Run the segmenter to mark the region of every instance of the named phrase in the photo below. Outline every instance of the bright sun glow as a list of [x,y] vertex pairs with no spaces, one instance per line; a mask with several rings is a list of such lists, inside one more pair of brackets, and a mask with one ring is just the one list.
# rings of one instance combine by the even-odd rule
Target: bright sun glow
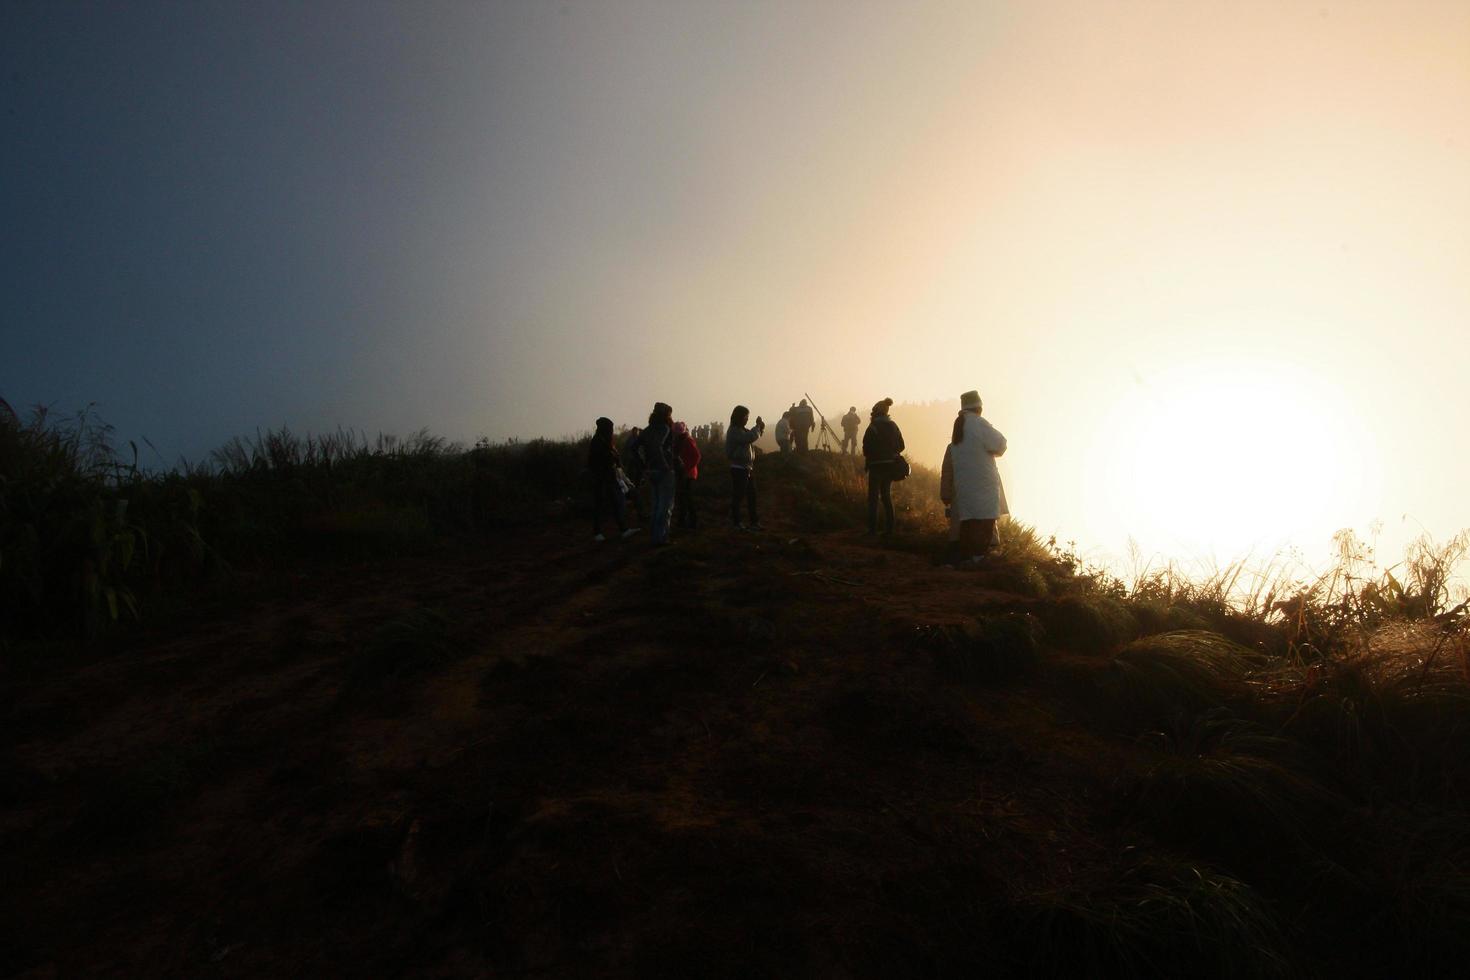
[[1250,554],[1260,557],[1294,545],[1312,551],[1340,527],[1363,524],[1377,515],[1380,481],[1374,441],[1345,393],[1297,365],[1210,359],[1138,375],[1132,387],[1104,410],[1089,453],[1089,471],[1097,481],[1089,522],[1094,526],[1123,526],[1145,552],[1227,561]]

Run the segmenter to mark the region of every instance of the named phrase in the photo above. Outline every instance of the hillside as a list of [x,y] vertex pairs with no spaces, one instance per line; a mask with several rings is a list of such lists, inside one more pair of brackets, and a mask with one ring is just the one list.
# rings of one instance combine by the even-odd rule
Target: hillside
[[10,734],[3,766],[4,972],[18,975],[795,976],[1444,974],[1470,954],[1469,689],[1455,656],[1424,663],[1439,626],[1403,627],[1393,644],[1315,664],[1287,660],[1284,630],[1215,610],[1111,597],[1013,528],[1005,555],[985,570],[951,570],[934,562],[933,503],[910,499],[906,535],[875,541],[852,528],[852,501],[826,502],[828,472],[805,460],[770,460],[762,472],[765,533],[734,532],[720,522],[718,471],[706,483],[706,527],[657,552],[644,539],[594,545],[580,516],[507,525],[483,542],[398,558],[301,560],[290,574],[244,576],[232,595],[129,630],[110,650],[6,663],[0,723]]

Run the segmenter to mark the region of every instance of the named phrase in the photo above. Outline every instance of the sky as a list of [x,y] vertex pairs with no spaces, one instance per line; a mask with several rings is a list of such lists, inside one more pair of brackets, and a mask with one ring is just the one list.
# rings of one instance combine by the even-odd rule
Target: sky
[[1001,466],[1015,516],[1110,555],[1135,539],[1147,553],[1225,557],[1294,543],[1315,550],[1339,527],[1381,525],[1386,549],[1425,529],[1442,538],[1470,524],[1465,375],[1470,338],[1470,5],[1462,2],[671,2],[7,2],[0,5],[0,396],[15,405],[96,406],[123,439],[148,437],[162,465],[264,426],[404,432],[424,427],[459,440],[576,434],[600,415],[635,423],[660,399],[690,423],[726,417],[736,401],[770,417],[807,392],[831,415],[879,400],[953,399],[975,387],[1012,446]]

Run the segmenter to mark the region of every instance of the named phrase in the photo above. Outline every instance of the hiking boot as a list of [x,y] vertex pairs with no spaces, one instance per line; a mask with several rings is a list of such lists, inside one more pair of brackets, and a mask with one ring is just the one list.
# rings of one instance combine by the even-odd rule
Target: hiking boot
[[603,542],[606,540],[605,535],[601,533],[598,533],[594,535],[593,541],[598,542]]
[[624,530],[621,534],[622,539],[627,539],[640,532],[642,528],[633,527]]

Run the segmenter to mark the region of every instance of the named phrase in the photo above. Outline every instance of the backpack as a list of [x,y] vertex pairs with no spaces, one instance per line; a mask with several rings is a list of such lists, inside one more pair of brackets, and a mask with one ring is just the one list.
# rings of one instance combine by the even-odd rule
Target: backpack
[[898,455],[893,462],[893,481],[898,482],[907,478],[911,473],[911,468],[909,463],[903,455]]

